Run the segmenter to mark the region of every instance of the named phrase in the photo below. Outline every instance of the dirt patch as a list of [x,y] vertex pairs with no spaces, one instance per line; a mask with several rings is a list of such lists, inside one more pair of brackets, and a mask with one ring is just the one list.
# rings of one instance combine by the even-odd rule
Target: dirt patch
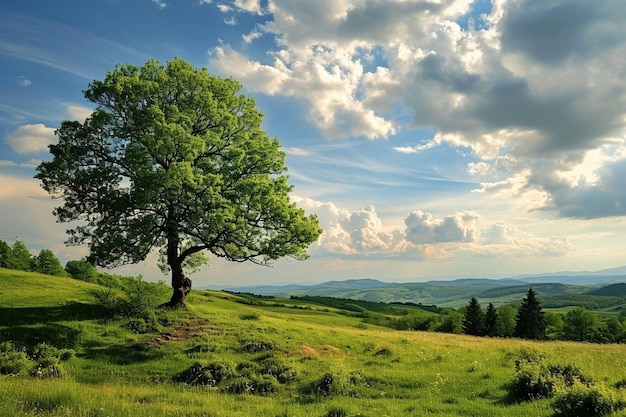
[[190,338],[208,335],[222,334],[225,332],[214,329],[208,326],[205,320],[198,318],[194,318],[177,326],[155,337],[148,342],[148,345],[158,348],[168,343],[186,340]]

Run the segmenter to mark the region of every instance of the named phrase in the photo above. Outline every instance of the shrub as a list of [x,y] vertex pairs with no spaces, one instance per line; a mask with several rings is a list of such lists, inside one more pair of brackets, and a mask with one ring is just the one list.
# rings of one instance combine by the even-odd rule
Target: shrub
[[259,320],[260,317],[258,313],[254,312],[249,312],[251,313],[243,313],[238,317],[242,320]]
[[509,399],[514,402],[529,401],[544,398],[549,398],[553,396],[555,387],[554,380],[547,375],[541,368],[533,366],[526,366],[517,371],[512,381],[508,386],[508,391]]
[[345,417],[348,415],[347,411],[342,408],[336,407],[331,407],[323,417]]
[[0,374],[7,375],[17,375],[31,367],[31,362],[25,350],[16,349],[11,342],[0,343]]
[[259,363],[259,368],[258,372],[263,375],[268,375],[276,379],[281,384],[287,383],[296,379],[296,375],[295,371],[285,364],[280,360],[274,357],[268,357],[263,359]]
[[523,401],[531,401],[536,399],[553,397],[558,388],[569,389],[575,384],[590,386],[593,382],[592,378],[584,375],[578,367],[571,365],[550,365],[546,366],[539,362],[531,362],[527,359],[516,361],[516,374],[508,387],[509,399],[516,402]]
[[191,385],[215,386],[227,378],[232,376],[231,368],[226,364],[217,362],[204,365],[197,363],[194,364],[189,368],[177,375],[173,378],[175,382],[180,382]]
[[558,396],[553,403],[552,406],[555,411],[555,416],[560,417],[596,417],[608,415],[614,410],[621,407],[613,398],[612,394],[596,387],[591,387],[581,384],[575,384],[571,389]]
[[234,394],[242,394],[246,393],[265,396],[275,392],[277,388],[275,379],[267,375],[259,376],[253,375],[249,377],[239,377],[228,381],[222,389],[224,392]]
[[245,353],[258,353],[271,351],[275,350],[275,345],[271,342],[259,340],[254,340],[250,341],[242,341],[241,344],[242,344],[241,351]]

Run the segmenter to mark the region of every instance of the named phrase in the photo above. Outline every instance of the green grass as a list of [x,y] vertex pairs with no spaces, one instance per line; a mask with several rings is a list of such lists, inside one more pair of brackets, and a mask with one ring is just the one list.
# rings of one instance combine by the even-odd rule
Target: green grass
[[[62,378],[35,378],[25,373],[0,376],[0,416],[76,416],[85,417],[202,416],[315,417],[338,416],[553,416],[551,399],[519,403],[506,402],[507,386],[515,374],[515,360],[526,357],[540,357],[547,363],[572,364],[608,389],[626,378],[626,346],[492,339],[427,332],[396,331],[363,322],[361,318],[345,314],[328,306],[302,300],[265,299],[255,305],[248,296],[212,291],[192,291],[185,310],[151,312],[160,324],[158,331],[138,332],[132,317],[114,316],[97,305],[92,294],[97,286],[66,278],[0,270],[0,342],[8,340],[27,349],[42,341],[61,349],[73,349],[76,355],[61,363]],[[216,385],[192,386],[174,380],[197,363],[207,367],[218,365],[230,375]],[[253,394],[259,383],[270,380],[274,391],[266,395]],[[264,371],[278,373],[282,371],[281,377],[263,376]],[[625,389],[612,389],[616,396],[624,397]],[[626,416],[624,409],[613,415]]]

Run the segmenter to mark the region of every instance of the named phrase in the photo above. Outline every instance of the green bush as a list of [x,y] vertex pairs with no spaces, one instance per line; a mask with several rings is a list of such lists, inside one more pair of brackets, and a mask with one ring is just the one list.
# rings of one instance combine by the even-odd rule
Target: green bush
[[260,317],[258,313],[254,312],[249,312],[251,313],[243,313],[238,317],[242,320],[259,320]]
[[624,406],[615,401],[611,393],[606,390],[577,383],[573,387],[557,397],[552,404],[556,417],[598,417],[610,414],[613,411]]
[[569,389],[575,384],[590,386],[593,382],[592,378],[584,375],[580,369],[572,365],[545,365],[539,362],[530,361],[528,358],[516,361],[516,373],[508,388],[509,399],[514,402],[527,401],[532,401],[537,399],[553,397],[558,389]]
[[331,407],[326,413],[323,417],[345,417],[349,414],[343,408],[335,407]]
[[17,375],[31,367],[32,363],[29,357],[24,349],[18,349],[10,342],[2,342],[0,345],[0,374],[7,375]]
[[274,378],[280,383],[284,384],[292,381],[296,379],[296,372],[277,358],[270,356],[259,361],[258,367],[258,373],[262,375],[266,375],[270,376]]
[[247,341],[241,341],[242,348],[241,346],[241,352],[248,353],[256,353],[267,352],[275,350],[275,346],[272,342],[260,340],[251,340]]
[[233,375],[232,371],[229,365],[217,362],[204,365],[197,363],[194,364],[189,368],[177,375],[173,378],[175,382],[181,382],[190,385],[215,386]]
[[525,366],[517,371],[512,381],[508,386],[508,395],[510,400],[514,402],[531,401],[543,398],[552,398],[555,388],[555,381],[546,373],[540,367],[532,366]]
[[228,381],[226,383],[222,388],[223,392],[234,394],[242,394],[246,393],[265,396],[277,391],[277,384],[275,379],[268,375],[253,375],[249,377],[238,377]]
[[25,348],[17,348],[10,342],[0,343],[0,374],[9,375],[17,375],[28,370],[29,374],[34,377],[45,378],[59,378],[62,374],[60,363],[69,359],[75,355],[74,351],[70,349],[64,349],[60,350],[53,346],[43,343],[37,345],[29,351]]

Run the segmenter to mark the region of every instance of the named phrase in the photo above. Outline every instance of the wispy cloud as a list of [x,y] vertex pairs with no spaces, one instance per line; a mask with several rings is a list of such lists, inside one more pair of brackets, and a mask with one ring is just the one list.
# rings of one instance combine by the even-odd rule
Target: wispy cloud
[[[37,64],[91,81],[102,76],[102,68],[110,68],[112,62],[118,62],[123,61],[132,62],[139,57],[148,60],[148,55],[124,45],[94,35],[88,32],[82,31],[60,24],[45,20],[7,13],[2,13],[0,17],[0,55],[4,55],[15,59]],[[10,32],[12,36],[3,36],[3,32]]]

